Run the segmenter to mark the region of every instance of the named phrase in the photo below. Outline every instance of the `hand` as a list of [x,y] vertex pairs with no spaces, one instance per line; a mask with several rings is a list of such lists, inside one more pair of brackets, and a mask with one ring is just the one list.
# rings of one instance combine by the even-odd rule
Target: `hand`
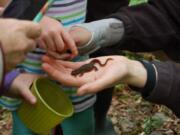
[[[50,56],[52,54],[54,57],[55,52],[57,53],[55,54],[61,53],[61,54],[68,50],[68,48],[71,52],[73,56],[77,56],[78,52],[74,41],[69,34],[61,24],[61,23],[55,20],[45,16],[40,23],[42,27],[43,31],[41,37],[40,37],[38,42],[41,48],[45,49],[49,52]],[[52,53],[53,51],[54,53]]]
[[43,59],[44,63],[42,67],[50,76],[64,85],[76,87],[78,87],[78,91],[77,93],[78,95],[82,95],[90,93],[95,93],[109,87],[111,87],[117,84],[122,83],[126,83],[135,86],[139,87],[143,87],[145,85],[146,79],[147,74],[145,69],[140,62],[127,59],[126,57],[118,56],[99,57],[98,59],[103,63],[109,58],[110,58],[114,59],[110,61],[103,67],[98,66],[98,64],[94,65],[99,69],[95,72],[94,70],[90,72],[84,73],[81,77],[77,76],[76,77],[71,75],[72,70],[76,69],[85,64],[89,63],[92,59],[89,60],[84,62],[70,62],[58,60],[55,60],[46,56]]
[[82,27],[78,26],[74,26],[69,29],[69,34],[71,35],[75,42],[77,46],[82,46],[88,43],[90,40],[92,36],[92,33],[86,29]]
[[0,6],[0,16],[1,16],[4,10],[4,8]]
[[17,64],[24,60],[25,57],[27,52],[35,48],[36,46],[36,39],[40,36],[41,30],[40,26],[37,24],[31,22],[25,21],[20,21],[12,19],[0,19],[0,40],[2,44],[3,49],[5,56],[5,60],[7,69],[5,70],[9,70],[12,68]]
[[36,99],[34,95],[31,93],[30,88],[31,85],[35,79],[40,78],[40,76],[32,74],[25,73],[21,74],[16,78],[15,79],[12,84],[10,90],[8,91],[9,92],[4,94],[7,96],[19,98],[21,98],[25,100],[26,101],[31,104],[35,104],[36,103]]
[[9,0],[0,0],[0,6],[4,7],[5,6],[11,1]]

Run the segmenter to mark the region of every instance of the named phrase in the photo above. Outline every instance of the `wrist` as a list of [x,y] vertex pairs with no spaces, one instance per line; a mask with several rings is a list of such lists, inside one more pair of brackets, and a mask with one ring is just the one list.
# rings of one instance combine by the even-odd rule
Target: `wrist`
[[147,71],[146,69],[141,62],[133,60],[129,60],[128,63],[128,73],[126,81],[127,84],[135,87],[142,88],[145,86],[147,79]]
[[24,69],[16,69],[11,71],[5,75],[4,86],[3,85],[4,89],[3,93],[6,93],[10,88],[12,84],[16,77],[18,77],[20,74],[25,72]]

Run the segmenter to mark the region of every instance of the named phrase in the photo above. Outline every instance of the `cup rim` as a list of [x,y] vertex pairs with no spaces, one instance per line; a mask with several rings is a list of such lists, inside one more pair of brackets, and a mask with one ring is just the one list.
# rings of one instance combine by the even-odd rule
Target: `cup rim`
[[[45,78],[39,78],[37,79],[33,82],[33,85],[36,93],[38,97],[45,106],[51,111],[57,115],[63,117],[68,117],[72,115],[74,111],[73,110],[73,107],[70,108],[72,108],[71,111],[72,112],[68,115],[69,114],[66,115],[58,113],[58,112],[49,106],[46,102],[41,96],[36,86],[37,81],[40,79],[47,79]],[[71,105],[72,106],[72,103]]]

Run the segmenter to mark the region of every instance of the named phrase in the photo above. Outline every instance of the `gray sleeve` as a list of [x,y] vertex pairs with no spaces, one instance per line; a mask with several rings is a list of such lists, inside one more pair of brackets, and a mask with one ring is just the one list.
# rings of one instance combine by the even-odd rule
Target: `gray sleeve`
[[88,23],[85,23],[76,25],[74,26],[82,27],[86,29],[92,33],[92,36],[90,40],[87,44],[82,47],[79,47],[78,49],[80,54],[89,54],[94,52],[100,48],[113,45],[117,43],[121,40],[124,33],[124,26],[122,22],[116,19],[112,18],[108,19],[105,19]]

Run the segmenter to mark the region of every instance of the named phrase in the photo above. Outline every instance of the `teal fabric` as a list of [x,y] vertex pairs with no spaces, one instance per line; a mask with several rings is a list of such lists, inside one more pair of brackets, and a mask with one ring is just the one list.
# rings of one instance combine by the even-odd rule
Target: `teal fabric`
[[12,112],[13,122],[13,128],[12,135],[38,135],[34,133],[23,124],[18,115],[16,111],[14,111]]
[[[63,135],[94,135],[95,129],[94,111],[93,107],[90,108],[78,113],[76,113],[71,117],[65,120],[61,125],[61,126],[63,130]],[[12,135],[38,135],[34,133],[31,130],[26,127],[20,119],[16,111],[14,111],[13,113],[12,111],[13,121],[13,131]]]
[[95,131],[95,125],[94,114],[94,110],[92,106],[91,108],[87,109],[86,110],[82,112],[76,113],[70,118],[69,118],[62,123],[61,126],[63,130],[63,135],[94,135]]

